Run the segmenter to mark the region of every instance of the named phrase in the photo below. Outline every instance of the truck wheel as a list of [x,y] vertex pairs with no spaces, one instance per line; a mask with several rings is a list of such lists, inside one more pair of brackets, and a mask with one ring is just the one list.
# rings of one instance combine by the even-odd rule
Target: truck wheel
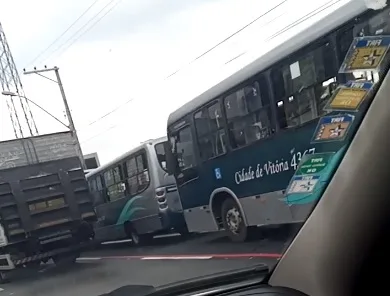
[[249,236],[248,233],[249,232],[244,222],[243,216],[238,205],[235,200],[229,198],[224,201],[222,205],[221,213],[223,225],[226,232],[230,239],[234,242],[243,242],[247,240]]
[[65,254],[58,255],[54,257],[53,256],[53,260],[56,265],[56,266],[63,267],[69,266],[74,264],[79,256],[80,256],[80,253],[76,252],[75,253]]
[[0,284],[2,284],[9,283],[10,281],[9,276],[8,278],[8,273],[4,271],[1,271],[0,274]]

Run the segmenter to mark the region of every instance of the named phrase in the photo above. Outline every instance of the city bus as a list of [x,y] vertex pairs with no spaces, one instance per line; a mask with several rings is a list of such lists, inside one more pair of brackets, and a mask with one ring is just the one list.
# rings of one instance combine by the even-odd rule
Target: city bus
[[182,208],[174,178],[166,173],[166,163],[164,145],[167,139],[163,138],[147,141],[110,162],[99,167],[86,175],[94,200],[94,204],[98,221],[95,228],[95,239],[99,241],[107,241],[120,240],[128,238],[136,245],[149,243],[154,235],[175,232],[183,235],[187,234],[187,230],[183,215]]
[[[373,91],[383,69],[365,70],[365,66],[383,54],[383,66],[389,58],[378,44],[389,39],[390,31],[389,7],[375,10],[367,9],[364,1],[350,1],[306,29],[302,31],[170,114],[167,123],[168,142],[165,147],[166,151],[168,172],[175,177],[183,207],[186,224],[190,232],[202,232],[225,231],[232,241],[243,242],[253,234],[261,232],[261,226],[276,225],[290,225],[304,221],[307,217],[315,199],[305,198],[291,203],[286,196],[286,191],[302,159],[325,152],[334,154],[341,153],[371,100],[360,98],[361,103],[350,110],[346,107],[337,109],[333,103],[337,94],[339,100],[343,89],[365,91],[366,96]],[[374,51],[367,45],[368,54],[363,57],[359,71],[340,71],[348,52],[357,48],[355,37],[363,38],[371,36],[377,41],[369,44],[378,46]],[[295,190],[307,188],[319,180],[316,176],[311,176],[313,182],[299,183],[297,178]],[[347,99],[344,104],[353,106]],[[321,163],[326,157],[318,158]]]

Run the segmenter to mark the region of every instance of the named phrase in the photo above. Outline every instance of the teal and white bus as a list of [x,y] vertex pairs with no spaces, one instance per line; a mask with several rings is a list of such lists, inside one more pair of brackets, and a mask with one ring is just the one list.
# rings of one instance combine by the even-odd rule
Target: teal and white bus
[[94,170],[86,175],[89,184],[94,197],[94,204],[98,218],[98,222],[95,228],[95,238],[99,241],[109,241],[130,238],[135,245],[147,243],[154,235],[174,232],[184,234],[188,232],[184,219],[182,208],[174,178],[166,173],[166,164],[164,148],[165,137],[147,141],[112,161]]
[[[378,39],[370,45],[389,41],[390,29],[390,9],[368,10],[364,1],[350,1],[316,23],[194,99],[170,114],[167,125],[168,142],[166,148],[169,173],[175,176],[189,232],[208,232],[225,230],[233,241],[244,241],[255,227],[267,225],[277,225],[301,222],[306,219],[315,200],[308,200],[293,204],[286,201],[285,192],[303,156],[315,153],[339,151],[348,141],[347,129],[357,125],[370,100],[365,101],[350,112],[345,113],[326,107],[340,85],[359,87],[374,86],[382,72],[363,71],[343,73],[339,71],[355,37],[373,36]],[[367,54],[361,59],[363,65],[372,62],[383,53],[381,49],[371,50],[367,44]],[[384,54],[384,61],[389,58]],[[353,81],[364,81],[357,84]]]

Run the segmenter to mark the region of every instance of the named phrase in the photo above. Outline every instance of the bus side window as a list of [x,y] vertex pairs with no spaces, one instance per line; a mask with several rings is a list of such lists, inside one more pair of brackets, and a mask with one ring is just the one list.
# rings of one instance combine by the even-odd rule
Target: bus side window
[[126,161],[127,174],[128,178],[128,184],[130,188],[130,195],[135,195],[138,191],[137,171],[137,167],[136,160],[133,156],[132,158]]
[[[335,82],[338,70],[335,60],[332,56],[334,56],[334,50],[330,43],[326,43],[321,46],[303,55],[292,62],[289,60],[278,68],[272,71],[271,75],[277,104],[278,123],[280,128],[288,128],[298,126],[314,119],[324,114],[323,108],[331,95],[326,93],[331,90],[330,84]],[[284,92],[279,89],[284,87]]]
[[96,206],[104,203],[104,201],[103,196],[101,191],[99,191],[97,184],[97,180],[101,179],[100,178],[100,176],[95,176],[97,177],[89,181],[90,185],[91,191],[93,198],[93,204]]
[[90,180],[89,180],[88,184],[89,183],[90,190],[93,192],[97,191],[96,184],[96,180],[95,178]]
[[127,176],[128,180],[128,185],[130,189],[130,193],[132,196],[145,190],[149,186],[150,182],[149,170],[147,164],[146,155],[147,154],[143,153],[139,155],[131,158],[126,161]]
[[207,160],[213,158],[222,154],[226,153],[226,139],[224,127],[224,123],[222,115],[221,108],[219,102],[217,102],[212,105],[204,108],[200,112],[195,113],[194,118],[197,134],[200,155],[203,160]]
[[259,88],[259,84],[255,82],[225,97],[224,101],[224,105],[226,113],[231,141],[231,147],[234,149],[248,145],[255,141],[269,137],[272,132],[270,109],[268,95],[265,94],[264,98],[263,98]]
[[109,201],[112,202],[120,198],[124,197],[125,189],[123,185],[121,174],[119,165],[105,172],[104,175],[106,185],[107,189],[107,193],[109,197]]
[[105,192],[105,189],[103,185],[102,180],[103,176],[99,175],[96,178],[97,191],[99,192],[100,198],[104,201],[102,202],[107,202],[108,200],[108,198]]

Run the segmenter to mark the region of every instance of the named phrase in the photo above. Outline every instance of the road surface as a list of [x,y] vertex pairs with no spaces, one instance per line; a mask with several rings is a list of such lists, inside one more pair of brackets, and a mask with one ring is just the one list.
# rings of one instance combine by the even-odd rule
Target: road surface
[[264,263],[272,267],[276,262],[285,245],[285,239],[263,239],[241,244],[233,243],[217,234],[198,236],[183,240],[180,236],[159,238],[150,246],[138,248],[133,247],[127,242],[108,244],[102,246],[95,250],[84,253],[75,265],[66,269],[61,269],[52,264],[42,265],[39,271],[23,270],[11,275],[11,282],[0,286],[1,290],[0,295],[28,296],[51,296],[74,295],[93,296],[105,293],[127,284],[144,284],[157,286],[202,275]]

